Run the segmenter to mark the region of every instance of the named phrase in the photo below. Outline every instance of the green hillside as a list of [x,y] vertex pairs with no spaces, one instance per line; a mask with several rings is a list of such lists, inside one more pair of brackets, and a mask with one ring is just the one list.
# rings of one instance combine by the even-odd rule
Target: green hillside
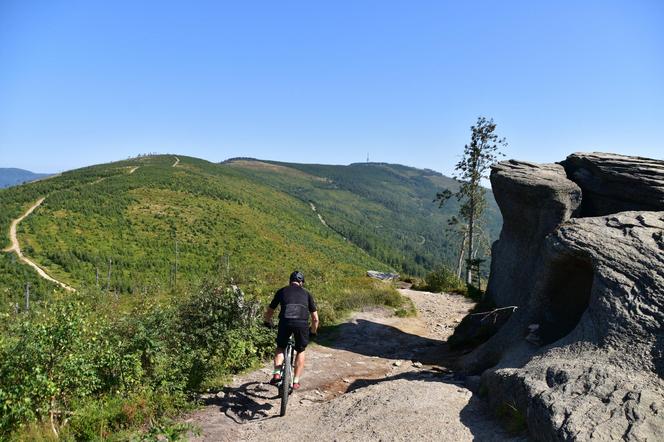
[[[283,163],[262,161],[250,159],[233,159],[225,162],[226,166],[242,171],[246,176],[281,190],[313,206],[331,228],[378,259],[403,272],[415,275],[422,275],[437,265],[443,263],[453,266],[458,258],[459,236],[452,234],[444,234],[449,218],[458,213],[458,202],[452,198],[441,210],[433,201],[437,192],[445,188],[455,190],[459,187],[456,181],[432,170],[423,170],[400,165],[380,163],[358,163],[345,166]],[[491,192],[487,191],[488,206],[483,223],[490,243],[497,238],[502,221]]]
[[[44,203],[19,225],[18,234],[23,252],[55,278],[76,288],[99,287],[123,294],[138,294],[187,289],[207,278],[233,276],[236,282],[250,284],[258,290],[270,290],[282,284],[286,273],[295,268],[303,269],[308,278],[309,287],[335,304],[339,289],[351,285],[343,282],[351,278],[363,280],[366,269],[391,269],[322,224],[307,203],[249,176],[242,170],[183,156],[174,168],[174,156],[153,156],[79,169],[47,180],[0,191],[0,230],[7,233],[10,222],[40,197],[46,197]],[[2,253],[0,291],[10,301],[21,293],[26,280],[30,280],[36,294],[54,287],[36,278],[33,270],[17,262],[14,254]],[[5,233],[2,246],[10,244]],[[177,281],[175,271],[177,242]],[[108,280],[109,259],[111,274]]]
[[[360,278],[367,269],[391,270],[420,275],[441,263],[453,264],[458,250],[458,237],[443,235],[449,217],[457,212],[456,200],[441,210],[432,201],[438,189],[457,187],[457,182],[433,171],[380,163],[353,164],[346,166],[291,164],[250,160],[234,160],[219,164],[182,156],[176,168],[174,155],[143,157],[70,171],[56,177],[0,191],[0,231],[8,232],[10,222],[43,196],[46,201],[18,226],[22,251],[55,278],[75,288],[102,288],[125,295],[189,289],[205,278],[234,276],[235,280],[262,288],[279,286],[288,268],[302,268],[309,276],[311,287],[333,296],[339,282],[350,277]],[[37,299],[57,287],[36,276],[34,270],[18,262],[15,254],[1,253],[0,258],[0,296],[9,302],[18,299],[28,281]],[[491,238],[496,238],[501,220],[491,196],[486,225]],[[5,233],[0,244],[3,248],[10,243]]]

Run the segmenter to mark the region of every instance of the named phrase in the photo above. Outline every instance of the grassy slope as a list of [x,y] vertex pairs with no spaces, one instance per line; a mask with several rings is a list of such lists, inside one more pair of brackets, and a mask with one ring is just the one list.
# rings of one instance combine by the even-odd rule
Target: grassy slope
[[[150,293],[171,289],[173,282],[175,231],[178,239],[178,289],[191,287],[201,279],[226,272],[225,256],[229,256],[231,273],[260,290],[268,291],[282,284],[286,273],[295,268],[303,269],[308,278],[308,285],[334,310],[340,306],[352,307],[348,291],[351,284],[367,285],[364,271],[369,268],[388,270],[386,266],[320,223],[307,203],[249,177],[241,171],[192,158],[180,157],[180,164],[173,169],[173,156],[158,156],[130,160],[76,170],[48,180],[0,191],[0,231],[7,232],[10,221],[41,196],[46,196],[45,203],[19,226],[19,237],[25,253],[45,268],[52,276],[78,288],[94,286],[98,267],[102,286],[106,284],[108,260],[112,259],[111,289],[124,293]],[[7,300],[18,301],[25,280],[30,280],[38,297],[54,287],[42,282],[9,254],[3,253],[1,258],[0,293]],[[134,166],[140,166],[133,174],[127,174]],[[3,234],[3,247],[9,243]]]
[[[345,166],[297,164],[243,160],[233,160],[226,163],[226,167],[242,170],[244,174],[313,204],[331,227],[379,259],[404,272],[421,275],[442,262],[453,266],[458,252],[457,237],[444,234],[449,218],[458,212],[458,202],[452,198],[441,210],[433,203],[436,193],[445,188],[455,190],[459,187],[456,181],[431,170],[424,170],[398,165],[379,163],[359,163]],[[501,225],[501,216],[490,191],[487,196],[488,206],[484,222],[491,241],[496,239]]]

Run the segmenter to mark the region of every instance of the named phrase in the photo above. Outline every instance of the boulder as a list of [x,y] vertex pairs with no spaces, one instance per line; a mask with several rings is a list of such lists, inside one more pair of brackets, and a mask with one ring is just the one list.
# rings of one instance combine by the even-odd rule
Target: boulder
[[541,165],[512,161],[500,163],[492,169],[491,182],[505,222],[500,237],[493,247],[492,268],[487,294],[498,306],[515,305],[519,307],[490,339],[459,360],[460,369],[468,375],[481,374],[481,391],[486,392],[494,409],[515,405],[525,418],[531,436],[538,440],[657,440],[664,431],[664,291],[664,207],[663,203],[664,161],[594,153],[572,155],[560,165]]
[[492,246],[491,276],[489,280],[486,295],[491,302],[498,307],[513,305],[523,306],[532,290],[533,273],[540,264],[541,256],[540,246],[546,235],[550,233],[560,224],[572,216],[581,204],[581,189],[573,182],[569,180],[563,167],[557,164],[537,164],[512,160],[499,163],[492,168],[490,178],[494,195],[503,216],[503,226],[499,238]]
[[540,440],[655,440],[664,433],[664,370],[664,212],[624,212],[610,216],[569,220],[546,240],[547,257],[543,283],[534,294],[533,304],[539,307],[530,311],[531,319],[542,323],[538,330],[545,346],[536,348],[528,361],[510,359],[507,352],[497,366],[483,373],[482,382],[494,407],[506,402],[517,404],[527,418],[529,432]]
[[631,210],[660,211],[664,210],[664,161],[644,158],[602,153],[574,153],[561,162],[570,179],[577,183],[582,188],[584,200],[581,209],[581,216],[597,216]]

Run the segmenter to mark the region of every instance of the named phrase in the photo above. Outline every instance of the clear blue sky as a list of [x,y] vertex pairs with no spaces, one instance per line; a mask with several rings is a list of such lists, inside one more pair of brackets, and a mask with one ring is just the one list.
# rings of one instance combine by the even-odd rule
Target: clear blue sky
[[0,0],[0,167],[19,167],[41,172],[59,171],[154,151],[185,154],[216,161],[239,155],[287,161],[347,164],[369,159],[431,168],[450,174],[469,135],[469,127],[479,115],[493,117],[510,144],[506,156],[538,162],[559,161],[572,152],[597,150],[664,158],[664,1],[602,1],[336,1],[103,1]]

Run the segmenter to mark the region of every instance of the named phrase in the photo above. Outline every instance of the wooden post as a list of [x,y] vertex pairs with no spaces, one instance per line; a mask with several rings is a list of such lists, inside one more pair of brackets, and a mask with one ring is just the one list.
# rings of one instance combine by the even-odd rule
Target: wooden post
[[29,311],[30,303],[30,283],[28,282],[26,283],[25,296],[25,308],[26,312]]

